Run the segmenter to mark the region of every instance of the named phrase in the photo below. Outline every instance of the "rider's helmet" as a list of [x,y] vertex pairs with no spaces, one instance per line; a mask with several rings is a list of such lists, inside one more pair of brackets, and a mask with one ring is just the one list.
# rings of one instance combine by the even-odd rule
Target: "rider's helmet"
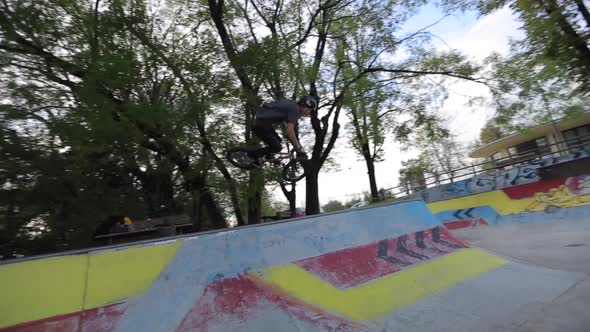
[[313,110],[315,110],[317,107],[317,103],[314,97],[310,95],[305,95],[299,99],[298,103],[309,107]]

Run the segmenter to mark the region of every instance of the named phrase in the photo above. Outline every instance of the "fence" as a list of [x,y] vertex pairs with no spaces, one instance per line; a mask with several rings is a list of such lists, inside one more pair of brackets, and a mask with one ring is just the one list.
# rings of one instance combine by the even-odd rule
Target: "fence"
[[452,183],[476,176],[480,174],[496,170],[509,169],[509,168],[549,157],[556,157],[571,154],[590,149],[590,134],[585,135],[528,150],[521,153],[493,160],[489,160],[481,163],[472,163],[471,165],[423,178],[417,181],[403,183],[395,187],[382,190],[382,197],[385,198],[391,197],[400,198],[421,192],[429,188],[445,184]]

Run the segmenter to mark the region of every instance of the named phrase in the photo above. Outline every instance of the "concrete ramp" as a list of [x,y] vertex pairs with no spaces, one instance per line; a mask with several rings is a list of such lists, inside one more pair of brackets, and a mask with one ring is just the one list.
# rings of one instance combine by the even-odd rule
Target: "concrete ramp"
[[508,331],[515,330],[570,288],[585,278],[583,273],[554,270],[511,261],[481,249],[472,248],[452,235],[420,200],[236,229],[126,246],[26,260],[0,265],[0,293],[4,295],[0,307],[0,331],[448,331]]

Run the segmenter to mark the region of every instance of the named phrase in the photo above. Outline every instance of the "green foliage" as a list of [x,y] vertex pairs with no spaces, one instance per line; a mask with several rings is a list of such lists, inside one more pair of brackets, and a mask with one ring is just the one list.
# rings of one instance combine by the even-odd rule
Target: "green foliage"
[[511,42],[510,54],[505,58],[496,54],[489,57],[488,63],[492,68],[491,72],[494,78],[490,83],[498,106],[498,115],[496,121],[500,126],[510,131],[516,130],[565,116],[571,116],[585,109],[590,95],[590,35],[587,30],[590,23],[587,4],[583,1],[547,0],[481,0],[477,1],[448,1],[447,6],[463,5],[464,8],[477,9],[483,16],[508,6],[519,17],[525,37]]
[[428,161],[423,158],[416,158],[414,159],[410,159],[406,161],[402,161],[402,167],[399,171],[398,181],[400,185],[403,189],[402,192],[408,195],[417,192],[426,188],[426,183],[425,179],[428,173],[433,173],[432,165],[428,163]]
[[343,203],[337,200],[331,200],[328,202],[322,207],[325,212],[332,212],[342,210],[346,208],[343,204]]
[[485,126],[481,129],[480,134],[479,145],[484,145],[492,142],[505,136],[508,134],[492,121],[488,121]]
[[420,191],[433,184],[439,184],[443,181],[454,181],[457,177],[466,173],[465,169],[468,165],[466,161],[467,155],[467,151],[445,127],[445,122],[439,119],[434,128],[425,127],[417,130],[410,141],[412,147],[416,149],[419,153],[417,157],[403,162],[400,170],[399,183],[402,191],[409,195]]
[[561,77],[561,74],[553,70],[551,66],[539,65],[537,61],[526,54],[513,53],[508,59],[496,55],[488,59],[495,77],[495,84],[493,90],[497,104],[497,114],[495,120],[498,125],[505,130],[512,132],[534,125],[558,119],[565,116],[574,116],[583,111],[589,99],[574,90],[575,84],[570,79]]
[[[200,204],[204,214],[197,217],[199,222],[217,227],[225,223],[220,208],[225,207],[228,187],[213,167],[196,129],[202,125],[210,139],[221,143],[214,150],[225,148],[225,144],[233,140],[234,121],[221,112],[211,111],[236,99],[235,84],[226,72],[216,67],[219,60],[215,55],[219,48],[211,34],[204,33],[195,38],[186,32],[188,27],[196,28],[192,20],[202,14],[188,9],[186,2],[153,13],[150,2],[8,1],[1,11],[3,19],[0,23],[0,78],[0,121],[2,161],[1,174],[0,227],[4,229],[0,254],[3,258],[91,246],[94,227],[108,215],[124,214],[136,219],[191,212],[194,204]],[[189,94],[171,68],[171,62],[195,93]],[[169,64],[156,50],[164,50]],[[133,22],[133,31],[129,30],[129,22]]]
[[[229,211],[239,220],[246,210],[270,213],[275,205],[260,188],[275,178],[277,172],[251,173],[227,167],[221,155],[227,147],[249,139],[250,119],[262,99],[298,96],[304,91],[317,93],[323,107],[311,126],[302,123],[301,132],[314,132],[305,142],[314,145],[313,168],[317,173],[330,162],[329,154],[339,136],[339,112],[357,119],[351,130],[353,145],[374,162],[382,159],[382,145],[392,135],[401,140],[408,140],[420,126],[436,132],[436,120],[428,110],[445,98],[445,92],[434,88],[441,82],[423,78],[433,71],[469,76],[477,70],[456,53],[435,54],[429,51],[426,34],[408,34],[400,28],[427,1],[423,0],[397,1],[362,0],[358,1],[225,1],[218,17],[213,2],[166,1],[164,5],[150,0],[126,1],[62,0],[58,1],[6,0],[0,10],[0,128],[2,135],[1,150],[7,157],[0,171],[3,186],[0,223],[8,230],[2,250],[4,257],[88,246],[91,231],[98,220],[110,214],[129,214],[133,217],[191,213],[201,229],[223,227]],[[306,192],[318,192],[312,181]],[[402,49],[412,56],[397,56]]]

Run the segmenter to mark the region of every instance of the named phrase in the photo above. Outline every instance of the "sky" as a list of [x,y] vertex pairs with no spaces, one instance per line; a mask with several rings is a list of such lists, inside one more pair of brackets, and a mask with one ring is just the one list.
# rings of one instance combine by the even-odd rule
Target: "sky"
[[[487,16],[479,17],[473,12],[451,15],[428,30],[437,37],[433,39],[434,46],[439,50],[458,49],[474,61],[481,61],[492,52],[507,53],[509,39],[522,37],[517,18],[509,9],[505,8]],[[467,106],[466,104],[470,97],[479,96],[490,99],[489,91],[481,84],[464,81],[447,85],[449,96],[440,110],[447,120],[451,133],[456,136],[458,142],[466,145],[478,138],[480,130],[495,112],[491,106]],[[346,138],[341,135],[331,155],[340,166],[335,170],[321,173],[319,177],[319,186],[320,206],[331,200],[345,201],[361,197],[362,191],[369,191],[369,181],[364,160],[351,149]],[[411,150],[402,150],[400,145],[390,139],[386,142],[384,162],[376,164],[377,187],[386,189],[397,186],[401,162],[416,156],[419,151]],[[432,24],[444,16],[440,10],[430,5],[423,8],[405,27],[409,32]],[[305,185],[303,179],[297,187],[297,206],[305,207]],[[272,191],[273,199],[286,202],[280,188],[276,187]]]

